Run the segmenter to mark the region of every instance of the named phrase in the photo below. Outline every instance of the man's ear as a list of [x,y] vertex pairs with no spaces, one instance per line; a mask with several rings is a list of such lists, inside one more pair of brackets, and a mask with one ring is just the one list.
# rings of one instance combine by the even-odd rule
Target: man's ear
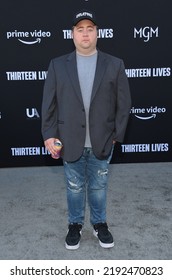
[[73,39],[74,25],[71,30],[71,39]]
[[96,26],[97,30],[97,37],[99,34],[99,30],[98,26]]

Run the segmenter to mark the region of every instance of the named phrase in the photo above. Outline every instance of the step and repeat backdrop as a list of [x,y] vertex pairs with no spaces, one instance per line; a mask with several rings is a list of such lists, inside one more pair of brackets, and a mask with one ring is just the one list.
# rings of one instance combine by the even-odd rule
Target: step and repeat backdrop
[[47,74],[47,69],[51,59],[75,50],[71,36],[71,31],[73,14],[81,9],[86,8],[95,12],[99,24],[98,43],[98,48],[124,60],[132,97],[132,106],[124,144],[117,144],[111,163],[131,163],[172,161],[172,82],[171,75],[172,49],[171,20],[172,2],[168,0],[162,1],[142,0],[122,1],[106,0],[69,0],[57,1],[53,0],[47,1],[20,1],[6,0],[1,3],[0,20],[0,112],[0,167],[11,167],[57,165],[62,165],[62,160],[53,160],[44,147],[41,132],[41,107],[43,87]]

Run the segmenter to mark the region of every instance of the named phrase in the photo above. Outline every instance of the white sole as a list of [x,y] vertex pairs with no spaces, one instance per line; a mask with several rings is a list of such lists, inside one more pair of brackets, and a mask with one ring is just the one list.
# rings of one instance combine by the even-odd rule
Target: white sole
[[77,250],[79,248],[80,244],[80,242],[77,244],[73,246],[69,245],[65,242],[65,245],[66,249],[71,250]]

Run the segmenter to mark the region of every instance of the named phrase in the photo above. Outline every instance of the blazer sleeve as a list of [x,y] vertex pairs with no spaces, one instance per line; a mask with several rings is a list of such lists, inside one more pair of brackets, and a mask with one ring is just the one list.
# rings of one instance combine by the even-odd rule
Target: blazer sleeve
[[58,138],[58,131],[57,120],[58,110],[56,94],[56,82],[54,66],[53,60],[52,60],[49,65],[47,77],[44,84],[43,94],[42,107],[41,113],[42,119],[41,127],[42,131],[42,134],[44,141],[49,138],[53,137],[54,138]]
[[128,80],[127,76],[126,76],[124,64],[122,60],[121,61],[118,77],[117,82],[117,100],[116,109],[115,128],[115,133],[114,137],[116,141],[121,142],[123,142],[126,129],[129,117],[131,106],[131,98]]

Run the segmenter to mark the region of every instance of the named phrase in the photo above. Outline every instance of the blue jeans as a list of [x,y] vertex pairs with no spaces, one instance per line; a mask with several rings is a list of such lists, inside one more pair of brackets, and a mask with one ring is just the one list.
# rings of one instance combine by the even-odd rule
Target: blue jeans
[[86,192],[87,194],[88,202],[90,209],[90,223],[93,225],[97,223],[102,223],[106,222],[106,209],[107,189],[107,185],[109,165],[113,151],[113,147],[111,154],[108,159],[104,160],[100,160],[95,157],[91,148],[84,148],[84,152],[79,160],[75,162],[68,162],[64,161],[64,169],[66,177],[67,183],[67,192],[68,214],[68,223],[77,223],[84,224],[85,213],[86,199]]

